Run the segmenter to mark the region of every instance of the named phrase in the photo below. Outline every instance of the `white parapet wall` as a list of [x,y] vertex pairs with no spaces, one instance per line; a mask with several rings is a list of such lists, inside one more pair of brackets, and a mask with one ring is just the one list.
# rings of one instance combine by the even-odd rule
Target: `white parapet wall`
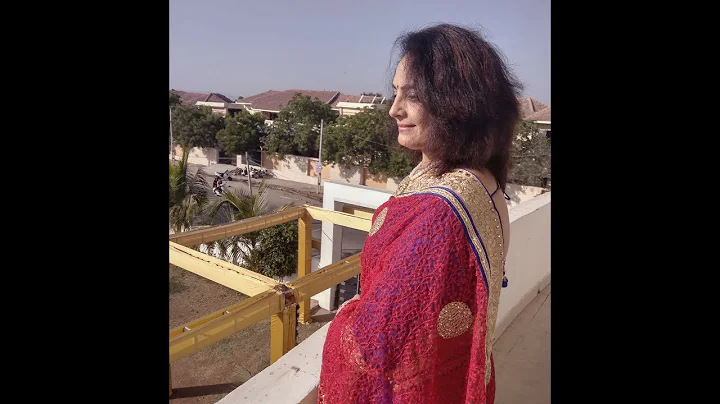
[[537,294],[550,283],[550,270],[551,266],[550,253],[551,193],[545,193],[517,205],[511,206],[509,210],[510,228],[510,245],[506,262],[506,275],[508,279],[508,287],[502,289],[495,332],[495,338],[499,337],[512,321]]
[[317,386],[319,381],[322,359],[322,349],[330,323],[328,323],[275,362],[218,401],[217,404],[283,404],[288,403],[317,404]]
[[506,194],[511,198],[508,202],[508,206],[512,207],[524,202],[528,201],[537,196],[550,191],[544,188],[532,186],[513,184],[509,183],[506,187]]

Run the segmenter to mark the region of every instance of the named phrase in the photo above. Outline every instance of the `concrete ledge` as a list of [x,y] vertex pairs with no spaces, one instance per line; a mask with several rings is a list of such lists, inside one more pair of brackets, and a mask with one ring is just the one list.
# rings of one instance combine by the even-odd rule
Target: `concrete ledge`
[[550,241],[551,193],[545,193],[509,209],[510,226],[510,247],[506,263],[506,272],[509,282],[508,288],[502,289],[494,337],[498,339],[513,320],[536,296],[539,292],[550,283],[551,273],[550,250]]
[[317,331],[278,360],[221,399],[218,404],[260,403],[277,404],[290,403],[313,404],[317,403],[317,388],[319,381],[322,359],[322,352],[325,339],[331,323],[328,323]]
[[550,204],[551,200],[551,191],[537,196],[529,200],[519,204],[509,207],[508,214],[509,212],[509,219],[511,223],[518,219],[543,207]]
[[512,306],[503,316],[499,316],[496,323],[496,327],[494,331],[494,339],[496,340],[500,338],[503,333],[515,319],[525,308],[546,286],[550,284],[550,273],[537,283],[537,287],[529,290],[516,302],[511,302]]

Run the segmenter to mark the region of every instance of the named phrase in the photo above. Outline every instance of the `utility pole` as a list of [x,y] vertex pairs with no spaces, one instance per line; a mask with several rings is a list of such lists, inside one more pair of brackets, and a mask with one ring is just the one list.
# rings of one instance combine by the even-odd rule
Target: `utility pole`
[[248,153],[247,151],[245,152],[246,164],[248,180],[248,183],[250,196],[252,196],[251,178],[250,173],[250,169],[249,162]]
[[317,181],[317,189],[316,193],[319,194],[320,186],[321,182],[322,164],[322,150],[323,128],[324,119],[321,119],[319,152],[318,162],[316,166],[316,171],[318,180]]
[[173,109],[169,108],[170,114],[170,159],[171,163],[174,159],[173,160],[174,154],[173,142],[172,123],[172,110]]

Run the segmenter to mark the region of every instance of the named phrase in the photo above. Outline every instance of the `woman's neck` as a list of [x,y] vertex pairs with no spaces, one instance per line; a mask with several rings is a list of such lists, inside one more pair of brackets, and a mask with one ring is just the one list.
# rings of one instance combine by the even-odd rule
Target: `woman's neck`
[[420,162],[421,167],[429,167],[430,164],[432,160],[423,150],[422,154],[422,158],[421,163]]

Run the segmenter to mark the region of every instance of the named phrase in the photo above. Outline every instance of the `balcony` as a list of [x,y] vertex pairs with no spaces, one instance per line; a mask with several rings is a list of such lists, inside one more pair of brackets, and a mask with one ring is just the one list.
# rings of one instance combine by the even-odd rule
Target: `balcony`
[[[511,246],[505,269],[511,285],[502,291],[493,349],[496,366],[497,382],[496,404],[550,403],[550,209],[551,193],[546,193],[510,207]],[[316,403],[323,348],[329,323],[310,337],[287,352],[265,369],[217,402],[223,404],[248,403]],[[325,181],[323,209],[350,212],[356,215],[375,209],[390,197],[387,192],[366,187]],[[342,226],[331,222],[324,222],[319,268],[341,261]],[[335,288],[330,288],[314,296],[323,308],[333,309]]]

